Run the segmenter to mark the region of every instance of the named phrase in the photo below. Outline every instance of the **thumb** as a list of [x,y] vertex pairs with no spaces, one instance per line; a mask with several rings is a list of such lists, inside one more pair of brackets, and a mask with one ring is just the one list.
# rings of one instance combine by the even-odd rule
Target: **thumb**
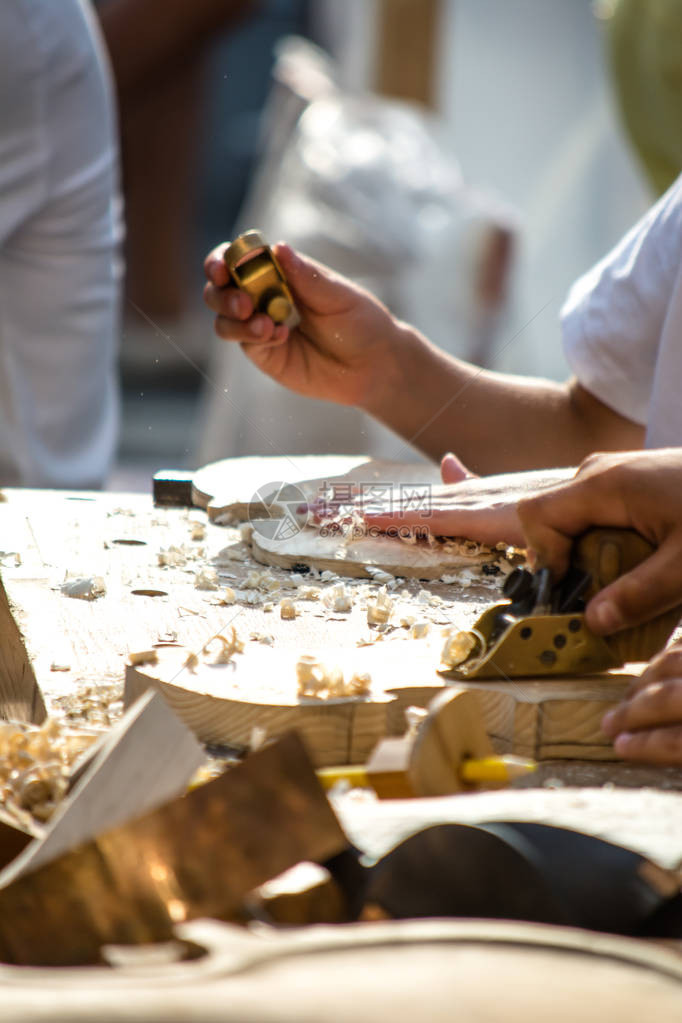
[[445,484],[454,484],[466,479],[475,477],[454,453],[448,452],[442,458],[440,467],[442,482]]
[[285,243],[277,243],[273,248],[289,285],[296,299],[310,311],[319,315],[339,314],[347,311],[356,304],[363,291],[345,278],[314,260],[296,251]]
[[634,569],[619,578],[595,595],[586,608],[586,623],[595,633],[607,635],[648,621],[679,605],[682,615],[682,542],[666,542]]

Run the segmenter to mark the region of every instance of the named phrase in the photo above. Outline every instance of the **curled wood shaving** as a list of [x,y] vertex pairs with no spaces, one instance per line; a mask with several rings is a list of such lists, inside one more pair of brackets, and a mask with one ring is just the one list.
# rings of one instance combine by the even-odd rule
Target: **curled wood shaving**
[[354,673],[349,680],[345,682],[342,670],[337,666],[326,666],[313,655],[302,655],[296,665],[296,673],[299,698],[332,699],[355,697],[362,697],[368,695],[371,685],[371,676],[367,673]]
[[235,653],[239,653],[243,652],[244,644],[238,636],[233,625],[230,630],[229,639],[222,634],[217,635],[204,646],[202,653],[206,656],[210,655],[212,649],[217,644],[220,646],[212,664],[226,664],[231,661]]
[[475,648],[477,641],[475,637],[471,632],[455,630],[448,630],[441,654],[441,659],[444,664],[450,667],[455,667],[463,662]]

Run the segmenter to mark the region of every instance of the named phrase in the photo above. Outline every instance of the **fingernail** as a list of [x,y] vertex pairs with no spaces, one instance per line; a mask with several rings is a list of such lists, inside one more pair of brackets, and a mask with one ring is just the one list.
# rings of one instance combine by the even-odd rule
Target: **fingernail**
[[617,631],[623,624],[620,612],[614,604],[606,600],[601,602],[597,602],[590,608],[589,623],[594,629],[600,633],[608,634]]
[[630,747],[634,737],[633,733],[627,732],[622,732],[617,735],[613,742],[615,752],[620,755],[625,755]]
[[612,710],[605,713],[601,722],[601,729],[607,736],[611,735],[613,731],[613,724],[615,717],[615,710]]
[[261,337],[264,333],[265,325],[263,319],[257,318],[251,321],[249,325],[249,330],[251,334],[257,337]]
[[290,245],[282,241],[278,241],[274,247],[276,250],[276,255],[279,257],[283,257],[290,263],[296,262],[296,254]]
[[238,316],[240,312],[241,302],[241,296],[236,292],[229,295],[228,304],[228,308],[230,313],[235,316]]

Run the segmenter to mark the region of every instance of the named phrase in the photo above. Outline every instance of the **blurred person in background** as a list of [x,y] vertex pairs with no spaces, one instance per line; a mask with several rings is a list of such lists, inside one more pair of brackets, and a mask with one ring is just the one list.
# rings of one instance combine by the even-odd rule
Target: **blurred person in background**
[[261,7],[259,0],[96,0],[96,8],[111,60],[119,111],[126,218],[126,295],[150,319],[161,322],[176,319],[183,313],[193,277],[191,239],[197,214],[199,176],[206,118],[205,72],[209,46],[225,32],[233,30],[245,16]]
[[85,0],[2,0],[0,7],[0,379],[0,484],[84,488],[102,485],[115,450],[118,414],[116,368],[120,278],[118,250],[121,233],[117,185],[117,150],[115,116],[109,71],[98,31]]

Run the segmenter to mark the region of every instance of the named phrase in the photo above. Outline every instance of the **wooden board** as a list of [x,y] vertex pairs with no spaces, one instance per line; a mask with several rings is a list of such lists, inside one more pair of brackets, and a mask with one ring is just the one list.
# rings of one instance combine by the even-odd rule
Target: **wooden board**
[[[236,657],[234,664],[218,666],[199,665],[195,672],[183,666],[189,651],[160,651],[159,665],[127,666],[123,701],[127,706],[150,687],[161,693],[172,709],[203,742],[240,748],[248,748],[257,729],[264,737],[276,738],[294,727],[304,740],[316,766],[341,763],[364,763],[377,742],[387,732],[387,714],[392,695],[379,693],[371,700],[298,700],[296,696],[295,665],[298,655],[293,651],[276,651],[263,647],[249,650],[248,658]],[[281,685],[287,677],[291,685]]]
[[428,484],[440,484],[440,471],[434,463],[406,463],[372,459],[368,456],[332,455],[294,455],[273,457],[245,457],[223,460],[204,466],[194,474],[192,485],[193,500],[196,505],[205,509],[211,520],[222,519],[243,520],[282,514],[282,509],[277,503],[265,505],[260,498],[269,485],[276,482],[297,485],[307,500],[314,500],[328,483],[380,484],[386,486],[399,483]]
[[[251,930],[204,919],[179,926],[175,932],[182,943],[166,949],[109,949],[107,957],[114,967],[49,969],[0,967],[5,1017],[17,1023],[90,1023],[96,1005],[96,1018],[103,1023],[166,1023],[170,1020],[235,1023],[316,1023],[322,1019],[343,1023],[382,1018],[397,1023],[502,1020],[512,1023],[551,1019],[555,1023],[604,1023],[605,1019],[636,1023],[650,1019],[670,1023],[679,1019],[681,969],[678,951],[648,941],[531,923],[489,920],[430,920],[388,921],[337,926]],[[194,958],[172,962],[186,948],[194,950]]]
[[44,700],[39,686],[22,637],[11,609],[3,582],[0,576],[0,719],[21,721],[40,725],[46,717]]
[[349,541],[323,535],[318,529],[305,528],[289,539],[268,536],[266,530],[273,524],[268,520],[254,520],[250,543],[252,555],[260,563],[290,570],[302,564],[318,571],[331,571],[343,576],[370,578],[372,568],[396,577],[426,580],[435,580],[459,570],[495,561],[500,555],[485,549],[481,552],[475,546],[471,553],[466,553],[464,544],[453,545],[458,549],[449,550],[443,545],[434,548],[425,543],[407,544],[389,536],[363,537]]
[[[291,727],[301,730],[316,766],[365,762],[373,747],[383,736],[403,734],[406,728],[405,709],[411,705],[424,707],[445,685],[437,671],[440,647],[435,641],[383,642],[370,647],[328,649],[322,659],[329,667],[340,666],[346,679],[356,672],[370,672],[373,695],[366,700],[299,700],[296,695],[295,666],[299,653],[262,647],[236,656],[233,664],[218,666],[200,664],[194,672],[183,666],[188,652],[163,652],[158,664],[126,669],[125,702],[131,702],[150,686],[161,693],[173,709],[202,741],[247,748],[255,728],[272,738]],[[484,724],[496,751],[543,759],[567,757],[601,760],[616,760],[611,744],[600,728],[602,715],[619,701],[638,669],[629,670],[576,679],[526,680],[457,683],[476,694]]]
[[[320,601],[298,600],[287,570],[270,569],[278,589],[265,593],[245,589],[248,575],[264,571],[240,540],[239,529],[213,525],[202,511],[173,508],[155,509],[146,495],[75,495],[59,492],[9,490],[7,502],[0,505],[0,524],[7,550],[21,555],[21,564],[6,556],[3,566],[4,581],[35,675],[48,700],[68,701],[78,693],[121,685],[128,653],[171,642],[198,651],[212,637],[234,624],[248,647],[257,646],[260,637],[271,636],[273,645],[300,653],[342,646],[353,648],[368,633],[364,602],[381,587],[367,579],[347,582],[353,596],[353,610],[347,614],[331,614]],[[406,582],[399,590],[410,592],[403,600],[396,591],[396,600],[405,611],[438,623],[469,625],[484,605],[499,598],[500,577],[481,576],[475,567],[460,584]],[[106,594],[93,601],[71,599],[60,592],[59,585],[66,576],[96,575],[105,580]],[[218,590],[198,590],[194,584],[197,571],[214,567],[218,573]],[[276,604],[284,594],[295,598],[299,615],[294,622],[281,621]],[[186,563],[159,566],[159,553],[172,547],[185,551]],[[239,593],[234,603],[227,606],[221,600],[225,585]],[[441,604],[432,608],[416,601],[421,590]],[[194,523],[205,523],[206,537],[192,540]],[[333,583],[309,577],[305,580],[323,590]],[[267,602],[274,602],[274,614],[263,611]],[[260,597],[254,604],[245,598]]]
[[[370,528],[369,535],[343,536],[343,521],[339,527],[334,521],[298,522],[290,515],[278,521],[276,507],[263,519],[256,518],[257,509],[250,515],[253,528],[251,539],[252,554],[259,562],[288,569],[303,564],[321,571],[328,570],[349,577],[368,575],[367,567],[381,570],[402,578],[435,579],[455,572],[460,568],[500,559],[500,551],[460,538],[444,539],[415,535],[409,543],[401,539],[398,520],[398,536],[390,537]],[[328,483],[337,495],[349,492],[349,483],[353,483],[373,509],[396,515],[401,509],[419,512],[417,522],[410,520],[412,526],[429,531],[431,508],[453,500],[452,489],[439,483],[434,474],[434,467],[395,463],[369,462]],[[474,509],[492,514],[501,501],[507,506],[522,497],[574,475],[573,467],[466,479],[457,485],[456,500],[458,509]],[[318,480],[300,482],[300,492],[310,499],[320,495],[324,489]],[[496,534],[492,546],[504,540],[500,534]],[[347,505],[350,497],[346,496],[339,503]],[[295,492],[289,496],[292,503],[296,505]]]

